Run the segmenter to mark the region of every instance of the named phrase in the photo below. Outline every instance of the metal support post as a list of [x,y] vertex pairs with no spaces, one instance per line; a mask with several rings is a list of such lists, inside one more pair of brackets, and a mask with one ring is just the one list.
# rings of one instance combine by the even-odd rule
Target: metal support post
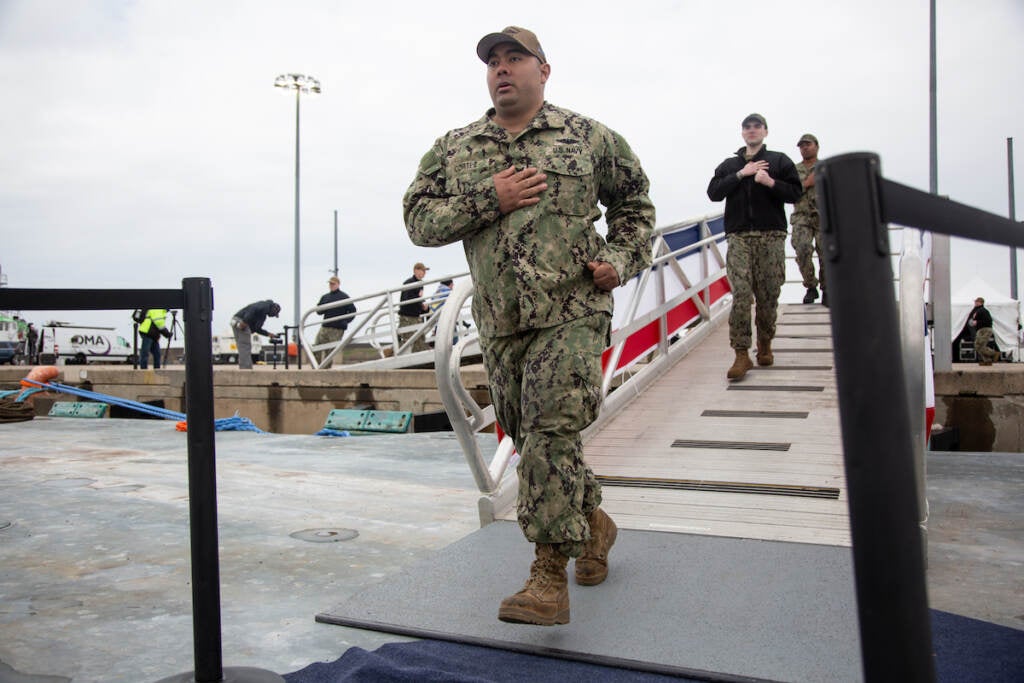
[[922,544],[918,523],[920,518],[907,397],[899,339],[899,324],[892,286],[893,276],[886,225],[881,216],[879,159],[875,154],[858,153],[837,156],[819,163],[817,188],[822,224],[838,391],[863,663],[865,680],[933,681],[934,674]]
[[283,683],[284,679],[272,672],[246,667],[223,669],[222,652],[217,516],[212,341],[213,300],[211,284],[209,278],[185,278],[183,282],[185,331],[187,436],[193,609],[194,671],[163,679],[158,683],[218,683],[224,681],[243,683]]

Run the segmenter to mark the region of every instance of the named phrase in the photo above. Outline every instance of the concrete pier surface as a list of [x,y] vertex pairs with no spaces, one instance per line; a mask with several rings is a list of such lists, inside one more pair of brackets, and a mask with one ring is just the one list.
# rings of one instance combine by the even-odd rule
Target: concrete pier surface
[[[173,422],[108,419],[43,418],[0,426],[0,678],[3,683],[13,680],[14,673],[51,676],[44,681],[98,682],[155,680],[194,669],[186,435],[175,431]],[[285,674],[315,661],[331,661],[352,645],[370,648],[402,638],[314,623],[314,614],[478,528],[476,485],[452,433],[337,438],[220,431],[216,436],[224,666],[254,666]]]
[[[39,417],[27,422],[0,425],[0,683],[153,681],[194,669],[185,435],[165,421]],[[369,649],[403,637],[316,623],[313,617],[478,529],[477,490],[456,440],[450,432],[341,438],[223,431],[216,436],[218,483],[220,571],[224,665],[289,673],[316,661],[332,661],[353,645]],[[931,453],[928,458],[930,603],[939,609],[1024,630],[1024,498],[1024,455],[992,453]],[[494,448],[494,435],[482,435],[484,452]]]

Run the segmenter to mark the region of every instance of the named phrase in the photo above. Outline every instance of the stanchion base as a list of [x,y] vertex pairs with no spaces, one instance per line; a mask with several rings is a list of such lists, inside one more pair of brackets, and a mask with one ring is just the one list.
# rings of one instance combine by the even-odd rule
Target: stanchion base
[[[284,683],[285,679],[278,674],[265,670],[248,667],[225,667],[222,671],[223,678],[217,683]],[[185,673],[161,679],[155,683],[197,683],[194,672]]]

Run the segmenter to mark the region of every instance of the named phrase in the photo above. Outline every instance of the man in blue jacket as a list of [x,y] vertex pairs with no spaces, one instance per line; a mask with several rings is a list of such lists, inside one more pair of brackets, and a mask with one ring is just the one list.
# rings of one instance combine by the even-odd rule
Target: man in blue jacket
[[785,154],[768,150],[764,144],[768,129],[765,117],[753,112],[742,121],[742,135],[745,145],[718,166],[706,192],[712,201],[726,201],[724,220],[727,239],[727,273],[733,294],[733,304],[730,316],[730,345],[735,351],[735,359],[727,374],[729,380],[741,379],[753,365],[749,355],[752,340],[751,323],[751,304],[756,302],[754,321],[757,332],[757,363],[763,367],[774,364],[770,341],[774,338],[779,294],[785,279],[785,242],[787,227],[784,203],[795,203],[802,196],[802,186],[795,165]]

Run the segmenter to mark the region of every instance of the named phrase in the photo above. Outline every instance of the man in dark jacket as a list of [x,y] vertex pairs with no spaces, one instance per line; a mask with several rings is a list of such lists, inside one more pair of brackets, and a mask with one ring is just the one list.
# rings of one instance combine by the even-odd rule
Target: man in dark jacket
[[279,335],[262,329],[267,317],[278,317],[281,307],[275,301],[267,299],[250,304],[236,313],[231,321],[231,327],[235,338],[238,355],[239,369],[252,369],[253,365],[252,358],[251,337],[253,333],[262,334],[269,337],[273,341]]
[[984,297],[978,297],[975,301],[975,306],[968,315],[967,325],[973,333],[975,356],[980,365],[988,366],[999,359],[999,352],[993,343],[994,338],[993,321],[991,314],[984,306]]
[[[399,320],[400,329],[406,330],[399,333],[399,344],[403,344],[415,334],[417,328],[422,321],[421,316],[429,311],[428,303],[423,300],[424,292],[423,288],[410,287],[403,290],[400,295]],[[421,282],[429,269],[421,262],[417,262],[413,268],[413,275],[402,283],[404,287]],[[421,335],[413,344],[411,351],[416,352],[430,349]]]
[[[351,302],[342,306],[319,311],[324,320],[315,339],[314,345],[329,344],[341,341],[352,317],[356,312],[356,307]],[[348,294],[340,289],[340,279],[336,276],[332,276],[329,280],[329,292],[323,295],[318,302],[318,307],[334,302],[350,298]],[[342,360],[342,351],[338,352],[324,363],[324,359],[332,349],[326,348],[315,351],[318,363],[323,363],[319,368],[324,369],[331,367],[336,359],[340,364]]]
[[748,351],[751,345],[751,303],[756,302],[754,321],[757,329],[757,362],[763,366],[773,365],[771,341],[774,337],[779,294],[785,279],[785,242],[787,227],[784,204],[797,202],[802,193],[800,178],[793,162],[784,153],[768,151],[763,142],[768,132],[765,117],[753,112],[742,121],[742,135],[745,145],[717,167],[707,189],[711,201],[726,201],[724,219],[728,245],[727,272],[733,294],[733,304],[730,316],[730,344],[737,356],[726,374],[730,380],[739,379],[753,366]]

